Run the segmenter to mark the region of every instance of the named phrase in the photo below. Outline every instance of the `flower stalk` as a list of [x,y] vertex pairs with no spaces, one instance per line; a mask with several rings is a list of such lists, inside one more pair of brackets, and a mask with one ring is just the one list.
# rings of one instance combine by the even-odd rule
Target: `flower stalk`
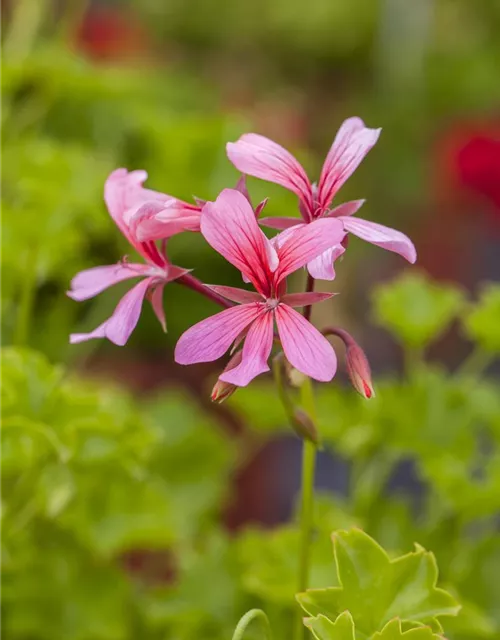
[[[302,467],[301,486],[299,560],[298,570],[297,591],[302,592],[308,588],[309,584],[311,549],[313,521],[314,493],[314,485],[317,445],[310,440],[303,439],[302,448]],[[316,415],[313,389],[311,380],[308,376],[301,387],[301,402],[306,412],[316,421]],[[294,630],[294,640],[301,640],[304,635],[305,628],[302,621],[302,616],[299,611]]]

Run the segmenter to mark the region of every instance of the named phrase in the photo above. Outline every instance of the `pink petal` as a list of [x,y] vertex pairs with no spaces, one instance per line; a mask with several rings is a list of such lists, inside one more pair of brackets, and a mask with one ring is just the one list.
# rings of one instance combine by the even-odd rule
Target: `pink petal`
[[412,264],[416,261],[416,250],[413,244],[409,238],[401,232],[379,224],[361,219],[357,217],[341,217],[336,219],[343,223],[345,230],[357,236],[366,241],[399,254]]
[[242,359],[240,364],[230,370],[223,373],[219,378],[222,382],[228,382],[240,386],[246,386],[255,377],[264,372],[269,371],[269,367],[267,361],[271,352],[273,340],[273,315],[271,311],[264,311],[251,325],[245,340],[242,352]]
[[124,216],[131,208],[139,206],[145,202],[152,200],[167,201],[171,196],[148,189],[142,187],[143,182],[147,179],[147,173],[141,170],[129,172],[125,169],[121,168],[112,172],[106,181],[104,189],[104,198],[110,214],[114,220],[127,237],[128,227],[124,220]]
[[266,198],[258,204],[255,209],[255,214],[256,218],[260,218],[259,217],[267,204],[269,198]]
[[320,381],[330,381],[336,373],[336,356],[332,347],[326,338],[309,322],[300,314],[287,305],[281,304],[275,309],[275,316],[280,340],[286,357],[293,366],[306,375]]
[[102,266],[91,268],[78,273],[72,280],[70,285],[71,290],[66,293],[72,299],[78,301],[82,301],[93,297],[116,283],[129,279],[146,275],[151,269],[150,265],[140,264],[119,263],[114,265]]
[[257,290],[267,296],[269,292],[269,286],[270,274],[277,268],[278,260],[276,252],[269,241],[259,227],[253,210],[244,196],[236,190],[224,189],[214,203],[207,203],[203,210],[201,221],[201,231],[208,243],[246,276],[253,283]]
[[307,224],[300,225],[284,231],[279,235],[285,237],[284,243],[277,239],[279,262],[279,267],[276,273],[276,279],[278,283],[288,275],[312,260],[328,249],[340,244],[345,234],[343,226],[337,218],[322,218]]
[[222,356],[229,348],[231,344],[240,334],[262,311],[262,305],[258,303],[253,303],[227,309],[198,323],[182,334],[175,348],[175,359],[177,363],[186,365],[201,362],[207,362],[215,360]]
[[334,280],[336,276],[334,266],[334,262],[345,252],[345,248],[339,244],[327,250],[319,256],[308,263],[307,266],[308,271],[311,276],[316,279],[329,280]]
[[282,303],[292,307],[298,307],[307,306],[329,299],[335,295],[335,293],[321,292],[306,292],[302,293],[290,294],[284,295],[281,299]]
[[370,129],[365,127],[363,121],[359,118],[354,117],[346,120],[341,126],[330,149],[322,169],[318,187],[318,199],[321,210],[327,208],[340,188],[352,174],[372,147],[377,141],[382,129]]
[[165,282],[160,282],[152,291],[150,300],[152,305],[153,310],[161,325],[164,332],[166,333],[167,331],[165,314],[163,302],[163,295],[165,284]]
[[239,303],[263,302],[262,296],[258,293],[234,287],[214,285],[205,285],[210,289],[229,300]]
[[71,334],[70,339],[70,343],[75,344],[95,338],[106,338],[115,344],[121,346],[125,345],[132,332],[137,324],[145,295],[152,282],[153,278],[147,278],[136,285],[121,299],[111,317],[93,331],[86,334]]
[[235,187],[235,190],[239,191],[248,201],[251,206],[252,206],[252,202],[248,190],[246,182],[246,176],[242,175],[239,179]]
[[302,223],[302,220],[296,218],[280,217],[269,217],[260,219],[260,224],[266,227],[280,230],[284,230],[298,225]]
[[227,154],[230,160],[238,170],[245,174],[276,183],[294,192],[305,205],[308,211],[312,210],[312,191],[311,184],[303,168],[291,154],[278,144],[261,135],[251,133],[242,135],[237,142],[226,144]]
[[162,263],[153,247],[147,248],[139,242],[129,228],[129,220],[138,208],[143,204],[150,201],[166,202],[171,196],[141,187],[148,174],[144,171],[135,171],[129,172],[125,169],[118,169],[111,173],[106,181],[104,189],[104,198],[110,214],[123,234],[132,246],[147,260],[158,264]]
[[187,269],[179,267],[169,264],[166,268],[165,282],[170,282],[175,280],[192,271],[192,269]]
[[327,213],[325,217],[329,217],[350,216],[356,213],[361,207],[365,202],[364,198],[359,200],[349,201],[338,206],[334,208]]
[[140,206],[130,219],[130,231],[140,242],[151,241],[168,238],[184,231],[200,231],[200,224],[201,212],[199,208],[175,199],[166,202],[149,202]]

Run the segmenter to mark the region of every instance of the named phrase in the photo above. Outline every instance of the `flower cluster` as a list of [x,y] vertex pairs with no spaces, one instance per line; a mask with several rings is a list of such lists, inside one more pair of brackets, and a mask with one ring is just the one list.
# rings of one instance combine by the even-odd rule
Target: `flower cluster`
[[[355,216],[365,201],[355,200],[332,207],[332,202],[339,190],[378,139],[381,130],[367,128],[359,118],[350,118],[343,123],[327,155],[318,183],[312,183],[298,161],[280,145],[258,134],[245,134],[236,142],[227,144],[227,156],[243,176],[236,188],[223,190],[213,203],[197,200],[194,204],[142,187],[147,176],[144,171],[115,170],[106,181],[104,197],[110,214],[126,239],[143,259],[142,263],[132,263],[125,259],[115,265],[97,267],[78,273],[72,281],[69,296],[78,301],[89,299],[117,282],[140,277],[140,281],[120,301],[111,317],[89,334],[72,334],[70,340],[75,343],[95,338],[106,338],[118,345],[124,345],[137,324],[144,299],[148,298],[164,330],[166,326],[163,304],[163,291],[166,284],[174,280],[203,294],[225,307],[223,311],[194,325],[180,337],[175,350],[175,361],[184,365],[215,360],[231,349],[232,358],[220,376],[215,399],[227,397],[234,386],[245,386],[258,375],[269,370],[268,362],[274,343],[280,344],[287,361],[297,370],[319,381],[330,381],[336,373],[336,355],[324,334],[333,333],[326,330],[322,333],[308,321],[310,305],[323,301],[334,294],[314,292],[314,279],[334,280],[334,262],[345,252],[349,233],[402,256],[412,263],[416,260],[415,248],[407,236],[397,231]],[[244,281],[252,285],[254,290],[201,283],[188,270],[171,264],[166,253],[168,238],[183,232],[200,232],[210,246],[241,272]],[[298,195],[300,218],[259,218],[267,200],[253,208],[245,184],[246,175],[276,183]],[[349,336],[348,368],[357,389],[368,389],[364,397],[372,396],[371,380],[360,380],[367,366],[357,368],[355,363],[363,360],[359,355],[350,362],[349,353],[358,353]],[[287,293],[287,276],[306,266],[310,276],[308,290],[302,293]],[[269,240],[258,224],[280,231]],[[304,308],[304,314],[295,311],[298,306]]]

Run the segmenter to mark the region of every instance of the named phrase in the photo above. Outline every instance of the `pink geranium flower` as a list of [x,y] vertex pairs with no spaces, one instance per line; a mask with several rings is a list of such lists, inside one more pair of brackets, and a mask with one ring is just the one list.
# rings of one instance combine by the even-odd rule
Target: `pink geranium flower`
[[[412,263],[417,259],[415,249],[409,238],[400,232],[382,225],[361,219],[353,216],[363,204],[364,200],[350,201],[330,210],[331,204],[337,192],[358,166],[377,140],[381,130],[366,128],[362,120],[355,117],[346,120],[341,126],[325,160],[318,185],[311,183],[305,171],[298,161],[281,146],[265,137],[252,133],[243,135],[237,142],[227,144],[228,157],[237,169],[243,173],[279,184],[297,195],[300,203],[300,211],[305,223],[315,223],[320,218],[341,221],[345,233],[350,232],[367,241],[399,254]],[[345,251],[340,242],[307,264],[309,273],[315,278],[331,280],[335,277],[333,262]],[[294,229],[298,231],[303,225],[294,218],[263,218],[260,223],[276,229]]]
[[[152,202],[142,208],[130,219],[137,240],[144,241],[163,239],[183,230],[200,231],[200,221],[201,211],[206,201],[195,197],[197,205],[192,205],[173,198],[166,203]],[[246,185],[246,178],[242,175],[235,188],[239,191],[251,202]],[[267,198],[255,207],[255,215],[259,216],[267,202]]]
[[154,311],[165,331],[166,325],[162,299],[165,284],[185,274],[187,270],[174,266],[169,263],[164,250],[160,252],[154,242],[138,242],[132,230],[132,221],[134,216],[141,215],[151,207],[162,206],[170,201],[170,197],[164,194],[143,188],[142,184],[147,177],[145,172],[141,171],[128,172],[124,169],[118,169],[111,174],[105,184],[104,197],[110,214],[123,234],[132,246],[144,259],[145,263],[130,263],[125,259],[116,265],[100,266],[80,272],[73,278],[68,296],[77,301],[90,299],[116,283],[133,278],[142,277],[142,281],[135,285],[120,301],[111,317],[90,333],[70,335],[70,343],[77,343],[95,338],[106,338],[118,345],[124,345],[127,341],[138,321],[144,298],[148,295]]
[[292,307],[305,306],[328,298],[333,294],[315,293],[287,294],[285,281],[287,276],[315,258],[329,247],[338,244],[344,235],[342,224],[337,220],[320,220],[316,225],[304,225],[293,234],[286,237],[282,235],[270,242],[259,228],[254,212],[247,199],[238,190],[226,189],[220,194],[215,203],[207,203],[202,212],[201,231],[208,243],[238,269],[254,285],[256,292],[231,287],[211,286],[214,291],[239,304],[202,321],[190,328],[180,337],[175,350],[175,361],[184,365],[216,360],[228,350],[235,341],[237,345],[244,339],[241,362],[220,376],[219,380],[245,387],[253,378],[270,369],[267,363],[272,348],[275,322],[283,350],[290,363],[301,372],[320,381],[328,381],[333,378],[336,368],[336,357],[332,347],[323,335]]

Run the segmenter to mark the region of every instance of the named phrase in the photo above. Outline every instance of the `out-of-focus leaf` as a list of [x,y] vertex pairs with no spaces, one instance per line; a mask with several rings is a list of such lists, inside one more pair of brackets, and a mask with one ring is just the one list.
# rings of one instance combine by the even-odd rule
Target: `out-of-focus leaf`
[[241,594],[238,589],[238,567],[234,551],[224,535],[215,534],[201,540],[195,547],[184,548],[178,572],[178,578],[175,585],[157,588],[144,595],[144,609],[148,624],[155,633],[163,632],[168,637],[174,637],[184,639],[200,637],[207,638],[231,637],[233,621],[239,617],[239,609],[242,604]]
[[399,618],[395,618],[387,623],[381,631],[376,633],[372,636],[372,640],[441,640],[443,636],[434,633],[430,627],[426,626],[419,626],[405,630],[403,628],[401,620]]
[[[245,589],[250,593],[260,597],[265,601],[289,607],[296,590],[297,559],[300,547],[300,532],[296,526],[285,525],[270,532],[257,529],[249,529],[243,533],[237,543],[242,567],[242,582]],[[355,519],[346,512],[340,500],[335,500],[325,494],[319,494],[315,504],[314,522],[315,534],[312,546],[310,583],[315,587],[325,587],[332,584],[332,566],[330,536],[331,530],[344,526],[353,526]]]
[[355,640],[355,633],[354,622],[350,613],[346,611],[341,614],[333,621],[321,614],[314,617],[304,619],[304,624],[312,633],[316,640]]
[[375,541],[362,531],[354,530],[336,532],[333,536],[338,581],[341,586],[322,589],[312,589],[297,595],[297,599],[302,607],[309,615],[316,616],[322,614],[334,620],[342,611],[349,610],[354,620],[357,632],[368,636],[383,629],[384,625],[397,615],[403,621],[435,624],[435,617],[458,614],[459,606],[449,593],[436,587],[437,568],[434,556],[420,547],[413,552],[391,561],[386,553]]
[[409,347],[420,348],[424,347],[441,334],[462,309],[464,304],[463,294],[457,287],[450,285],[436,284],[423,274],[412,271],[399,277],[390,283],[377,286],[373,295],[374,312],[375,320],[391,332],[404,344]]
[[491,283],[483,287],[479,299],[470,309],[463,319],[464,328],[469,338],[474,341],[483,349],[488,352],[495,353],[500,353],[500,285]]

